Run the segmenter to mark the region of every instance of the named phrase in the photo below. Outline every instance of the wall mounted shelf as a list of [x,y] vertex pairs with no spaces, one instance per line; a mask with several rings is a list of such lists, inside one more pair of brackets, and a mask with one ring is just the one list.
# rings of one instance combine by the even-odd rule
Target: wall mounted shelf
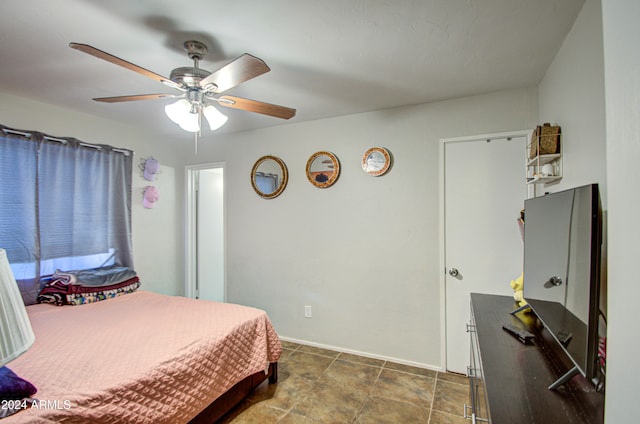
[[[561,146],[562,133],[558,133],[554,135],[557,139],[557,153],[544,153],[544,149],[541,149],[541,143],[547,135],[538,135],[534,132],[526,148],[526,155],[527,159],[526,166],[526,184],[546,184],[551,182],[561,180],[563,172]],[[539,154],[542,150],[543,154]],[[530,156],[533,152],[534,156]]]

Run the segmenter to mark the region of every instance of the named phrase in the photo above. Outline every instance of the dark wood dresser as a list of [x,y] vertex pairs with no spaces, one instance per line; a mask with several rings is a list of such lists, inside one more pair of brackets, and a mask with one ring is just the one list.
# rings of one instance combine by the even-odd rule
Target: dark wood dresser
[[512,323],[517,325],[535,321],[535,316],[528,312],[518,313],[517,317],[509,313],[518,307],[512,297],[471,293],[471,322],[469,329],[471,336],[471,364],[469,368],[471,391],[471,402],[466,407],[466,416],[476,422],[490,422],[494,424],[556,423],[567,424],[604,423],[604,394],[595,390],[594,386],[581,375],[577,375],[556,390],[548,390],[550,385],[574,365],[547,331],[526,327],[536,335],[532,344],[524,344],[504,330],[501,325]]

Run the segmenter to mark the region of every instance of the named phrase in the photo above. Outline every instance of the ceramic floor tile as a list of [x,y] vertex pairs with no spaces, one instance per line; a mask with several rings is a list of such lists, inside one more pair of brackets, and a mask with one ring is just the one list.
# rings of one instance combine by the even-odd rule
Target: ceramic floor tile
[[318,424],[318,421],[313,420],[307,417],[290,412],[282,418],[277,424]]
[[321,423],[352,423],[355,419],[367,398],[366,393],[341,384],[327,376],[315,381],[312,392],[295,404],[291,412],[310,418]]
[[370,397],[365,404],[361,411],[357,416],[356,423],[361,424],[387,424],[410,423],[427,423],[429,418],[429,409],[424,407],[420,407],[414,404],[404,402],[396,400],[374,397]]
[[217,422],[215,424],[227,424],[231,423],[236,424],[274,424],[279,422],[285,416],[286,411],[275,409],[263,404],[257,404],[243,403],[235,408]]
[[408,365],[391,362],[386,362],[383,368],[395,370],[423,376],[428,377],[435,378],[437,374],[436,371],[423,368],[416,367]]
[[281,344],[284,350],[285,349],[294,350],[298,349],[301,345],[297,343],[290,342],[281,340]]
[[434,393],[435,380],[434,378],[415,375],[391,370],[383,369],[377,381],[370,392],[371,395],[383,398],[392,399],[416,404],[420,406],[429,406]]
[[286,362],[288,358],[295,350],[284,348],[283,349],[280,358],[278,359],[278,363],[280,364]]
[[305,424],[332,423],[382,424],[389,423],[461,424],[469,422],[463,418],[463,404],[468,402],[469,393],[468,380],[465,376],[435,371],[307,346],[284,342],[283,356],[279,364],[279,374],[278,383],[271,385],[265,382],[219,423],[250,424],[254,423]]
[[[335,359],[329,357],[306,353],[298,351],[294,351],[281,365],[283,369],[282,371],[291,375],[298,376],[310,379],[318,379]],[[280,363],[279,365],[279,373],[280,371]]]
[[289,410],[301,399],[313,390],[313,380],[295,375],[291,376],[280,372],[277,384],[269,384],[267,380],[257,387],[247,398],[248,401],[254,403],[263,403],[268,406],[284,410]]
[[455,415],[439,411],[433,410],[432,409],[429,424],[468,424],[472,421],[465,419],[463,415],[459,414],[460,415]]
[[454,415],[463,416],[463,404],[469,403],[469,389],[468,385],[453,383],[446,381],[438,380],[436,386],[432,409],[434,410],[446,412]]
[[353,390],[362,391],[366,396],[376,381],[382,369],[380,368],[353,362],[344,361],[337,359],[325,370],[324,377],[335,381],[336,383],[352,387]]
[[341,360],[358,363],[379,367],[383,367],[386,361],[383,360],[365,357],[357,355],[345,353],[340,353],[337,359]]
[[335,351],[316,347],[303,345],[301,345],[298,349],[299,352],[311,353],[313,354],[325,356],[329,357],[334,358],[338,357],[340,354],[340,352]]
[[463,385],[469,385],[469,380],[467,376],[460,374],[445,372],[437,372],[437,379],[440,381],[446,381]]

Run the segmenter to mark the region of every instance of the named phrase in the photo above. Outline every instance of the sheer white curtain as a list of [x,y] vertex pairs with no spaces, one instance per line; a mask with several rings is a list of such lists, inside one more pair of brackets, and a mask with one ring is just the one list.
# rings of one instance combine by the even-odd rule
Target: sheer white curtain
[[131,201],[132,151],[104,145],[94,145],[71,138],[53,138],[40,133],[15,130],[0,126],[0,225],[0,248],[5,249],[26,302],[31,303],[40,289],[40,277],[53,273],[56,269],[67,270],[83,269],[114,264],[133,267],[131,239]]

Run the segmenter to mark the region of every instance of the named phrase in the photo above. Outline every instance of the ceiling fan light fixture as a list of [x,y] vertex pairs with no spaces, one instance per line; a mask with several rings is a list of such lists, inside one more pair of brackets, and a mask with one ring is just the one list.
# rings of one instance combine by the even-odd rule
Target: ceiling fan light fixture
[[[70,43],[70,47],[85,53],[135,72],[182,92],[181,99],[165,106],[165,114],[184,130],[195,133],[196,146],[200,131],[203,114],[211,129],[216,130],[226,123],[227,117],[208,102],[216,102],[222,106],[261,114],[283,119],[289,119],[296,115],[295,109],[233,96],[213,96],[270,71],[265,62],[258,58],[247,53],[240,56],[213,72],[200,68],[199,63],[207,52],[207,47],[204,43],[194,40],[189,40],[182,45],[193,62],[193,67],[181,67],[173,69],[168,77],[155,73],[118,57],[86,44]],[[145,94],[97,98],[92,100],[110,103],[157,99],[168,97],[179,97],[172,94]]]
[[228,117],[220,112],[219,110],[212,105],[208,105],[201,109],[212,131],[217,129],[224,125],[227,121]]
[[191,107],[189,102],[185,99],[181,99],[165,106],[165,113],[171,120],[177,124],[181,122],[182,117],[186,114],[190,112]]
[[199,116],[198,113],[188,113],[179,125],[183,130],[190,132],[199,132],[200,130]]
[[184,98],[175,102],[165,106],[165,113],[172,121],[180,126],[184,130],[190,132],[196,132],[200,131],[199,116],[197,112],[192,112],[192,104]]

